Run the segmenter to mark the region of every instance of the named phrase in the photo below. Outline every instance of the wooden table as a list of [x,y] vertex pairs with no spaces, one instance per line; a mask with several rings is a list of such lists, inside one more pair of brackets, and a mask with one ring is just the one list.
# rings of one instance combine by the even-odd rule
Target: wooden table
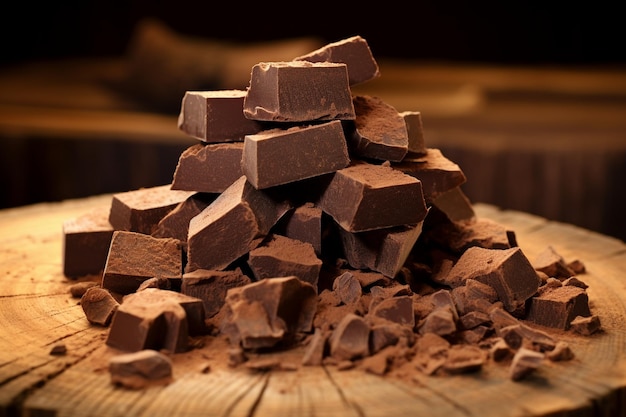
[[[626,414],[626,246],[623,242],[576,227],[520,212],[500,210],[494,206],[479,204],[475,208],[479,216],[492,219],[513,229],[523,250],[530,259],[550,243],[567,260],[580,259],[589,271],[581,278],[587,283],[592,311],[600,317],[604,331],[589,337],[564,336],[577,357],[571,362],[549,362],[529,380],[514,382],[507,378],[506,367],[490,366],[477,374],[448,377],[418,375],[413,383],[352,371],[339,371],[333,367],[308,367],[297,370],[256,373],[228,368],[202,369],[201,360],[194,365],[177,360],[187,354],[174,355],[174,383],[136,391],[114,388],[106,368],[107,346],[103,343],[107,329],[90,325],[77,301],[67,292],[71,282],[62,275],[62,221],[95,207],[109,206],[111,194],[83,199],[33,205],[0,211],[0,274],[3,284],[0,289],[0,416],[195,416],[202,415],[285,416],[289,415],[370,416],[424,415],[437,416],[498,416],[591,415],[614,416]],[[51,346],[62,342],[68,347],[67,355],[50,355]],[[211,356],[211,345],[194,350],[198,358]]]

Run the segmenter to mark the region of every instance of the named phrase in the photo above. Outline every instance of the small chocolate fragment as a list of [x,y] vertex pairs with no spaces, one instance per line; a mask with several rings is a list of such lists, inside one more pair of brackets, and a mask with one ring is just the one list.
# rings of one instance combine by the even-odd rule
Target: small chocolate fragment
[[589,316],[578,316],[573,319],[570,324],[572,330],[575,332],[585,336],[588,336],[597,332],[601,329],[601,323],[599,317],[596,315],[591,315]]
[[336,277],[333,283],[333,290],[338,296],[342,303],[349,305],[358,301],[362,294],[361,284],[351,271],[347,271]]
[[559,361],[565,361],[573,359],[575,356],[568,343],[564,341],[558,341],[555,346],[553,350],[546,352],[546,357],[550,360],[554,362]]
[[548,246],[537,256],[533,263],[535,269],[544,273],[550,277],[565,279],[575,275],[575,273],[567,264],[562,256],[558,254],[552,246]]
[[181,291],[183,294],[201,299],[203,303],[206,316],[211,317],[218,313],[223,305],[226,294],[229,289],[246,285],[252,282],[250,278],[244,274],[239,267],[234,270],[218,271],[212,270],[198,269],[191,272],[183,273]]
[[[69,289],[70,293],[73,298],[81,298],[89,288],[96,287],[100,287],[100,282],[92,281],[83,281],[72,284]],[[105,260],[106,263],[106,257]]]
[[322,265],[322,261],[317,256],[311,244],[279,235],[273,234],[261,245],[250,251],[247,262],[257,280],[268,278],[293,275],[317,288],[317,285]]
[[290,62],[262,62],[253,66],[249,85],[243,107],[244,116],[249,119],[261,121],[293,122],[320,121],[337,119],[342,120],[354,120],[356,116],[351,95],[346,64],[334,63],[313,63],[306,61],[292,61]]
[[361,158],[397,162],[401,162],[408,152],[408,134],[405,120],[395,108],[376,96],[363,96],[359,95],[353,97],[354,106],[356,117],[354,124],[354,130],[348,136],[351,153]]
[[348,314],[341,319],[330,336],[329,340],[330,352],[331,356],[339,360],[352,360],[369,356],[369,343],[370,327],[363,318],[354,314]]
[[152,384],[166,384],[171,382],[173,371],[173,364],[169,357],[155,350],[147,349],[141,351],[113,356],[109,361],[109,370],[113,384],[132,389],[140,389]]
[[526,319],[531,322],[548,327],[556,328],[564,330],[568,329],[573,319],[578,316],[588,317],[592,314],[589,309],[587,292],[583,289],[575,286],[561,286],[561,287],[550,289],[544,292],[540,295],[532,298]]
[[101,274],[104,268],[113,232],[113,228],[108,219],[108,208],[98,208],[85,214],[64,221],[62,229],[63,233],[63,274],[70,278],[77,278],[92,274]]
[[419,323],[418,328],[420,334],[433,333],[440,336],[447,336],[457,332],[457,327],[454,313],[450,307],[437,307],[432,311]]
[[504,226],[490,219],[489,218],[473,218],[451,222],[440,223],[431,229],[428,236],[435,242],[455,253],[460,254],[467,250],[468,248],[476,246],[488,249],[508,249],[516,246],[514,234]]
[[522,347],[515,353],[509,369],[509,375],[512,381],[520,381],[528,376],[541,366],[545,357],[543,353]]
[[86,317],[90,323],[104,326],[108,326],[110,324],[112,316],[119,306],[119,304],[107,289],[96,287],[92,287],[85,292],[81,299],[81,306]]
[[67,352],[67,347],[66,345],[62,343],[58,343],[53,346],[50,351],[50,355],[58,356],[62,356],[66,354]]
[[222,330],[228,337],[233,345],[240,345],[245,349],[270,348],[282,342],[286,344],[292,343],[298,334],[310,332],[317,306],[317,291],[312,285],[293,276],[269,278],[240,287],[229,289],[225,298],[226,316]]
[[258,189],[262,189],[285,184],[334,172],[349,165],[350,160],[341,122],[336,120],[326,123],[307,126],[297,126],[286,129],[273,129],[264,131],[254,135],[247,135],[245,138],[241,162],[242,171],[253,186]]
[[425,145],[423,130],[423,125],[420,111],[404,111],[399,114],[403,117],[406,125],[408,136],[408,151],[414,154],[423,155],[427,153],[427,149]]
[[367,41],[362,37],[357,35],[336,42],[330,43],[316,50],[296,58],[293,61],[326,62],[343,63],[347,65],[348,76],[350,86],[360,84],[374,79],[379,77],[380,73],[378,65],[373,56]]
[[470,201],[458,185],[457,186],[438,195],[432,202],[435,207],[445,214],[448,219],[453,222],[466,221],[472,221],[476,219],[476,215]]
[[162,218],[157,225],[155,230],[152,234],[153,237],[162,238],[168,237],[177,239],[183,243],[187,242],[189,224],[190,220],[197,215],[209,205],[216,197],[216,195],[198,193],[190,196],[184,201],[180,203],[171,211]]
[[294,239],[310,243],[318,256],[322,254],[322,239],[323,235],[322,210],[311,202],[306,202],[286,214],[280,220],[274,228],[274,233],[279,234]]
[[243,115],[243,106],[246,95],[246,90],[218,90],[216,91],[187,91],[182,100],[181,109],[178,120],[178,128],[182,131],[191,136],[210,143],[220,142],[243,141],[244,135],[257,133],[262,130],[263,125],[256,121],[248,119]]
[[358,162],[336,172],[323,192],[318,203],[319,207],[333,218],[341,227],[350,232],[358,232],[404,225],[416,225],[426,217],[427,209],[424,200],[420,181],[412,177],[387,166]]
[[243,174],[241,163],[244,145],[242,140],[241,142],[205,144],[201,143],[194,144],[181,153],[173,177],[171,188],[175,190],[184,190],[208,193],[220,193],[224,191]]
[[180,280],[182,275],[182,246],[179,240],[171,238],[157,238],[139,233],[123,231],[114,231],[102,281],[101,287],[110,291],[121,294],[128,294],[136,291],[140,284],[147,279],[157,277]]
[[384,299],[377,304],[370,310],[368,314],[374,317],[380,318],[405,326],[407,326],[412,329],[415,325],[415,315],[413,307],[412,296],[399,296]]
[[121,230],[141,233],[149,235],[154,231],[159,221],[168,213],[194,193],[189,191],[172,190],[170,184],[146,188],[114,194],[112,199],[109,216],[109,221],[115,230]]

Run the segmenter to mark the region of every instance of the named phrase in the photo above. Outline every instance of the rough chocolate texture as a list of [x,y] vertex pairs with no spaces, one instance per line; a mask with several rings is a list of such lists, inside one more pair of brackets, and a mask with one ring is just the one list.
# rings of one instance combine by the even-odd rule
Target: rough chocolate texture
[[568,329],[572,320],[578,316],[587,317],[591,315],[588,304],[588,297],[586,291],[582,288],[574,286],[562,286],[550,290],[543,293],[539,296],[532,298],[528,313],[527,319],[532,322],[545,326],[561,329]]
[[237,141],[242,141],[245,135],[257,133],[263,129],[263,124],[243,116],[243,106],[246,95],[246,90],[219,90],[217,91],[187,91],[183,97],[178,122],[179,129],[188,135],[209,143]]
[[203,143],[194,144],[181,153],[173,177],[171,188],[175,190],[183,190],[207,193],[221,193],[244,173],[241,168],[241,161],[243,150],[243,141],[239,142],[205,144]]
[[153,237],[163,238],[168,237],[177,239],[183,243],[187,242],[189,224],[190,220],[197,215],[213,201],[218,196],[213,194],[206,194],[198,193],[189,197],[184,201],[180,203],[171,211],[162,218],[157,225],[155,230],[152,234]]
[[119,306],[119,303],[114,298],[108,290],[98,287],[92,287],[87,290],[81,298],[81,307],[87,319],[90,323],[104,326],[108,326],[110,323],[113,315]]
[[421,114],[419,111],[404,111],[399,114],[403,117],[406,125],[408,136],[408,152],[415,154],[422,155],[427,153],[427,149],[425,143],[423,131],[423,124]]
[[347,166],[350,162],[345,138],[340,120],[326,123],[307,126],[298,126],[287,129],[270,129],[255,135],[247,135],[244,142],[243,154],[241,160],[241,167],[249,182],[257,189],[262,189],[293,182],[334,172]]
[[206,316],[211,317],[218,313],[224,304],[226,294],[229,289],[246,285],[252,282],[250,278],[243,273],[239,267],[234,270],[220,271],[199,269],[183,274],[181,290],[183,294],[197,298],[202,300]]
[[313,63],[306,61],[293,61],[291,62],[264,62],[256,64],[252,69],[250,84],[244,102],[244,114],[248,119],[263,121],[294,122],[301,122],[320,121],[337,119],[344,120],[355,120],[355,115],[348,78],[347,65],[337,63]]
[[310,243],[318,256],[322,254],[322,232],[323,234],[322,210],[311,202],[306,202],[290,211],[283,216],[275,227],[274,232],[290,238]]

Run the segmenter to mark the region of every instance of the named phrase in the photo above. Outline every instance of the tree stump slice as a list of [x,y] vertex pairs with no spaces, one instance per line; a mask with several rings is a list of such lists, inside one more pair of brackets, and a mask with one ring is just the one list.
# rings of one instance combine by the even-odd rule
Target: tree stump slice
[[[516,383],[507,377],[508,367],[489,364],[479,373],[456,376],[429,376],[416,372],[410,381],[398,378],[382,377],[356,370],[339,371],[336,367],[300,367],[295,370],[252,371],[242,367],[208,369],[205,364],[224,347],[207,345],[184,354],[173,355],[175,379],[169,384],[131,390],[112,385],[104,358],[113,354],[104,342],[108,328],[89,325],[77,300],[69,295],[70,280],[62,275],[62,222],[96,207],[109,206],[111,194],[83,199],[41,204],[0,211],[0,303],[0,416],[97,416],[102,417],[165,416],[326,416],[385,417],[399,415],[460,416],[626,416],[626,245],[621,241],[574,226],[515,211],[503,211],[492,205],[475,204],[477,216],[491,219],[515,231],[519,245],[530,260],[549,244],[568,261],[578,259],[585,264],[587,272],[579,277],[589,285],[588,291],[592,312],[600,317],[603,330],[587,337],[566,333],[558,337],[569,343],[576,356],[572,361],[547,363],[529,378]],[[68,348],[65,355],[52,355],[51,349],[61,342]]]

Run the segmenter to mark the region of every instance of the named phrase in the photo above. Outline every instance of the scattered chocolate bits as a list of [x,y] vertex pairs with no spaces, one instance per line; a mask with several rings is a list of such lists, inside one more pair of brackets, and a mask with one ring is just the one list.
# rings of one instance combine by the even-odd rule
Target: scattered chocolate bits
[[171,359],[166,355],[154,350],[147,349],[131,353],[121,354],[112,357],[109,362],[109,370],[111,377],[111,383],[127,388],[134,389],[140,389],[152,385],[162,385],[171,382],[173,372]]

